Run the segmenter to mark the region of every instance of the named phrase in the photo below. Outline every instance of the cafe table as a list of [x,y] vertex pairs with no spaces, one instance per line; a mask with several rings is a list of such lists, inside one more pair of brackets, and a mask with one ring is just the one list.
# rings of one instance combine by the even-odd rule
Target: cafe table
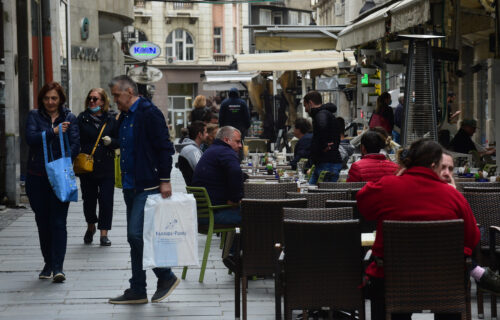
[[369,233],[361,233],[361,245],[364,247],[369,247],[373,246],[375,239],[376,232],[371,232]]

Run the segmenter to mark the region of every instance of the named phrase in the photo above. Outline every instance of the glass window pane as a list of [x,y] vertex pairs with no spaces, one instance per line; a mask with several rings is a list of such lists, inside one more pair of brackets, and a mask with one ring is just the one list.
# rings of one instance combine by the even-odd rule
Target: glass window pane
[[194,43],[193,42],[192,38],[190,34],[186,32],[186,43],[190,44]]
[[171,32],[168,36],[166,42],[170,44],[172,43],[172,36],[173,32]]
[[221,39],[219,38],[215,38],[214,41],[214,53],[221,53]]
[[166,53],[167,57],[172,57],[173,55],[173,48],[170,46],[169,45],[166,49]]
[[176,42],[176,48],[175,50],[177,59],[180,60],[184,60],[183,46],[183,42]]
[[178,39],[182,39],[183,37],[183,30],[181,29],[176,29],[175,32],[175,38]]
[[190,47],[188,48],[186,48],[186,60],[194,60],[194,48]]
[[214,29],[214,35],[219,35],[223,34],[221,32],[221,28],[219,27],[215,28]]

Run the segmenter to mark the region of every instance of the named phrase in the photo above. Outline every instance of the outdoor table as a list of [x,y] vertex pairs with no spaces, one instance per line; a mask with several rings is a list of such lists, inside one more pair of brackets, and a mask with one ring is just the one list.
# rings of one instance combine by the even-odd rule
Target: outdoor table
[[369,247],[373,246],[375,239],[375,232],[372,232],[368,233],[361,233],[361,245],[364,247]]

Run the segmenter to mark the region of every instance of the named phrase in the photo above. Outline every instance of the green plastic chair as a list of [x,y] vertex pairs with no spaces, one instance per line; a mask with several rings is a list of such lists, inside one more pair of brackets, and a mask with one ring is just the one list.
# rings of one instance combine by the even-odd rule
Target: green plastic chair
[[[209,222],[208,225],[198,225],[198,232],[207,235],[199,278],[199,282],[203,282],[204,276],[212,239],[213,233],[221,233],[223,236],[221,241],[224,241],[226,232],[235,230],[236,225],[214,225],[214,211],[232,207],[229,205],[223,205],[213,206],[206,190],[204,187],[194,187],[186,186],[187,193],[193,194],[197,203],[197,218],[208,218]],[[186,278],[188,266],[185,266],[182,275],[182,279]]]
[[329,171],[321,171],[317,181],[317,183],[322,182],[324,182],[325,177],[328,172],[329,174]]

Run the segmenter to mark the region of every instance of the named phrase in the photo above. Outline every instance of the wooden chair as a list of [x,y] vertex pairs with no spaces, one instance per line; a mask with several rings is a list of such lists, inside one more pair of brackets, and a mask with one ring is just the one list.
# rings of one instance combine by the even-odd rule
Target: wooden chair
[[383,263],[385,275],[385,291],[386,319],[391,320],[391,313],[419,313],[423,310],[428,310],[434,314],[455,313],[460,313],[462,320],[470,319],[470,297],[468,269],[465,265],[463,250],[464,242],[464,229],[463,220],[445,220],[437,221],[410,222],[406,221],[383,221],[384,252]]
[[254,183],[244,183],[244,197],[251,199],[286,199],[286,192],[297,191],[297,185],[294,181],[290,183],[262,184]]
[[[331,310],[346,310],[351,311],[354,319],[354,310],[359,310],[359,319],[363,320],[365,315],[365,303],[360,285],[362,276],[362,254],[359,225],[357,220],[340,220],[308,221],[284,218],[284,238],[285,244],[283,252],[278,261],[278,265],[275,289],[276,295],[276,319],[281,319],[281,297],[279,293],[283,291],[284,301],[284,319],[291,319],[293,310],[303,310],[304,314],[303,319],[308,319],[307,310],[318,309],[329,306]],[[325,210],[323,209],[307,209],[311,210]],[[286,212],[285,208],[285,217],[289,216]],[[277,245],[278,250],[282,245]]]
[[274,199],[270,200],[256,199],[246,199],[244,198],[241,203],[241,212],[242,216],[241,233],[237,228],[235,237],[236,249],[236,261],[235,284],[235,318],[240,318],[240,283],[241,285],[242,311],[244,320],[247,318],[247,280],[249,276],[272,276],[275,270],[276,253],[274,247],[275,243],[283,243],[283,207],[307,208],[307,199]]
[[[207,235],[199,278],[199,282],[203,282],[206,267],[211,244],[212,237],[214,233],[221,233],[225,235],[227,231],[234,231],[236,226],[234,225],[220,225],[214,224],[214,214],[216,210],[231,208],[231,205],[219,205],[215,206],[211,204],[211,201],[205,188],[203,187],[192,187],[186,186],[187,193],[193,194],[197,203],[197,211],[198,219],[203,218],[208,218],[208,225],[202,225],[198,224],[198,232]],[[186,278],[188,267],[184,266],[182,274],[182,279]],[[224,236],[220,241],[224,241]]]
[[341,192],[334,192],[312,193],[288,192],[286,192],[286,198],[306,198],[308,202],[308,208],[325,208],[326,202],[328,200],[346,200],[350,197],[347,193]]
[[[495,269],[494,262],[491,258],[491,250],[498,250],[500,247],[500,238],[495,237],[495,244],[492,248],[489,232],[490,227],[495,226],[500,226],[500,215],[498,214],[498,210],[500,203],[500,192],[464,192],[463,194],[470,206],[473,212],[481,232],[481,238],[479,247],[475,251],[476,258],[478,265],[491,267],[493,270]],[[480,319],[484,314],[484,296],[483,298],[484,292],[478,286],[476,292],[477,297],[478,313]],[[497,313],[496,304],[496,295],[491,295],[491,313],[492,317],[496,317]]]

